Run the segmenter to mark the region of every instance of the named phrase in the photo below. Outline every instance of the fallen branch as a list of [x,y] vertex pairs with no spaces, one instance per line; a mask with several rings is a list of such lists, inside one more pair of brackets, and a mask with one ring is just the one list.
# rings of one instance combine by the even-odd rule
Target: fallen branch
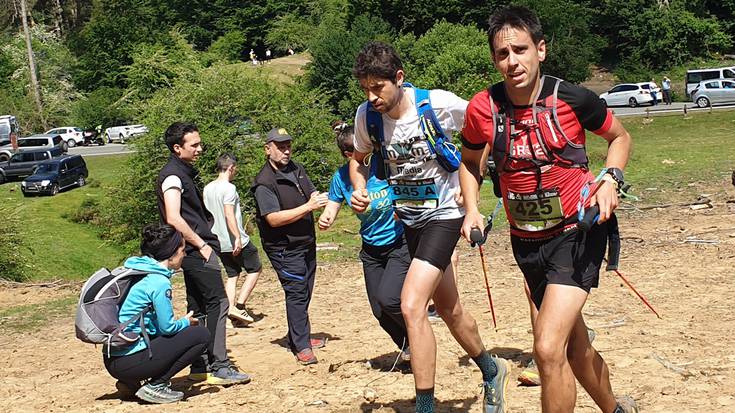
[[41,283],[30,283],[20,282],[8,280],[4,280],[0,279],[0,285],[11,288],[42,287],[47,288],[51,288],[65,286],[75,284],[72,282],[62,283],[62,279],[58,279],[53,281]]

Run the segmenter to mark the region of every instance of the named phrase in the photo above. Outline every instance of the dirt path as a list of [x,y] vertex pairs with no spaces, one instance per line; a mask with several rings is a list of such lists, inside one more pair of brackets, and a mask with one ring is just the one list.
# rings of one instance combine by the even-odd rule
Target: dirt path
[[[664,317],[659,321],[610,272],[602,275],[600,289],[593,292],[584,311],[587,323],[597,331],[596,345],[610,365],[614,390],[635,396],[644,412],[735,412],[735,352],[735,312],[731,309],[735,260],[735,202],[734,188],[722,186],[713,198],[715,208],[695,211],[683,207],[622,214],[623,251],[621,268]],[[224,388],[189,383],[182,377],[174,379],[174,387],[187,391],[187,401],[166,407],[166,411],[196,410],[258,412],[304,411],[309,412],[356,412],[361,411],[408,412],[412,411],[413,380],[410,374],[380,371],[389,369],[397,351],[372,317],[367,301],[358,262],[319,266],[311,314],[314,333],[331,338],[327,347],[318,351],[319,365],[301,368],[281,345],[285,330],[283,295],[272,271],[266,271],[251,303],[254,310],[265,317],[250,328],[240,329],[227,339],[233,360],[255,378],[251,384]],[[0,411],[94,411],[117,412],[162,409],[132,401],[121,401],[115,392],[114,381],[104,370],[99,350],[74,339],[71,310],[68,317],[56,320],[42,331],[26,334],[4,332],[0,340],[0,372]],[[464,305],[476,318],[488,349],[514,362],[514,376],[529,358],[531,335],[521,275],[512,261],[507,235],[498,231],[489,240],[491,280],[500,330],[493,332],[477,255],[463,244],[460,249],[460,288]],[[438,342],[436,394],[441,412],[481,411],[480,372],[455,343],[443,323],[434,324]],[[508,399],[511,412],[539,412],[539,389],[510,385]],[[580,387],[577,404],[578,412],[596,412],[592,401]],[[12,294],[2,293],[3,307],[20,304],[29,294]],[[184,295],[179,282],[174,298],[181,310]],[[687,237],[718,242],[710,244],[684,243]]]

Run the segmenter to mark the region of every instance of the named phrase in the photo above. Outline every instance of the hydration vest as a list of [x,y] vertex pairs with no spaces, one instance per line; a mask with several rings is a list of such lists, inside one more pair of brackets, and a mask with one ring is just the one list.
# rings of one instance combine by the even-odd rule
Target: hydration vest
[[[461,155],[459,150],[451,141],[451,136],[446,136],[430,102],[429,90],[417,88],[406,81],[402,86],[414,89],[417,114],[419,118],[420,128],[427,141],[430,154],[425,160],[436,159],[442,168],[449,172],[457,171],[461,162]],[[386,148],[382,118],[382,114],[376,110],[368,100],[366,114],[366,121],[368,134],[374,146],[371,162],[383,163],[383,167],[376,167],[376,178],[384,180],[388,178],[388,156]]]
[[[507,97],[502,82],[489,87],[488,92],[494,128],[492,157],[500,174],[510,172],[507,168],[507,161],[511,160],[529,164],[528,166],[515,169],[513,171],[530,170],[536,170],[539,189],[541,184],[540,175],[542,166],[554,164],[565,167],[588,169],[588,160],[584,144],[573,143],[566,135],[558,119],[557,107],[559,86],[562,80],[551,76],[543,75],[540,85],[532,107],[533,115],[532,124],[528,125],[523,124],[513,119],[513,105]],[[531,155],[530,159],[517,157],[512,155],[512,148],[513,140],[520,138],[525,134],[528,140]],[[538,99],[545,87],[553,87],[553,93],[542,99]],[[535,148],[537,144],[546,159],[540,159],[535,157]]]

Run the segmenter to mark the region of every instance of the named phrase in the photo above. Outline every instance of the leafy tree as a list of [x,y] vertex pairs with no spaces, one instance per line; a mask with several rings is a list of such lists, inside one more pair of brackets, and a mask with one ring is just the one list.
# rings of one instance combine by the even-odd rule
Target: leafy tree
[[128,107],[121,102],[124,90],[117,88],[102,87],[90,93],[83,98],[75,102],[72,108],[70,116],[70,123],[85,128],[93,128],[98,125],[102,125],[103,129],[110,126],[125,124],[130,118]]
[[311,18],[290,13],[279,17],[275,20],[272,27],[267,34],[265,40],[266,45],[274,49],[275,52],[285,53],[290,48],[294,50],[303,50],[307,48],[316,29],[316,25],[313,23]]
[[239,30],[233,30],[221,36],[211,44],[207,50],[208,57],[214,61],[221,61],[231,63],[240,61],[245,49],[245,36],[243,32]]
[[147,223],[158,220],[154,187],[158,171],[170,155],[163,141],[163,133],[171,122],[185,120],[195,122],[200,128],[205,150],[197,165],[204,183],[215,177],[214,166],[218,155],[226,151],[235,154],[239,160],[239,172],[235,181],[247,211],[252,211],[253,201],[248,190],[254,176],[264,164],[263,139],[267,131],[277,126],[286,128],[294,138],[294,158],[305,165],[317,188],[326,191],[331,174],[338,166],[341,160],[333,142],[333,135],[329,125],[333,118],[319,93],[307,90],[302,84],[286,85],[274,84],[272,79],[256,71],[244,70],[240,65],[212,66],[200,72],[195,78],[179,78],[172,88],[159,89],[145,104],[142,121],[150,128],[150,132],[134,142],[137,151],[130,158],[126,171],[108,197],[102,204],[100,221],[109,223],[106,236],[122,242],[137,239],[140,229]]

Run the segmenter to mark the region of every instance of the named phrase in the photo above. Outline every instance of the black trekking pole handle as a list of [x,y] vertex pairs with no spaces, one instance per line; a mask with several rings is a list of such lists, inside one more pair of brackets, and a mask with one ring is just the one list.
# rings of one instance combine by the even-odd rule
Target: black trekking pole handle
[[585,212],[583,219],[579,221],[578,226],[583,232],[588,232],[594,224],[598,222],[599,216],[600,211],[599,206],[595,205],[587,209]]
[[472,244],[473,248],[475,246],[479,246],[483,245],[486,239],[485,238],[482,231],[478,228],[474,226],[471,230],[470,235],[470,240]]

